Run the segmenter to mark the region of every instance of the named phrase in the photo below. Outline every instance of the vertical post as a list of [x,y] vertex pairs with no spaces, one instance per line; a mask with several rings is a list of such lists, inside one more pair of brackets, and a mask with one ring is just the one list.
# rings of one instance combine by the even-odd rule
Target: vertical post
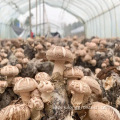
[[40,25],[39,30],[40,28],[39,32],[39,36],[41,32],[41,0],[39,0],[39,10],[40,14],[39,12]]
[[38,20],[37,14],[38,16],[37,11],[37,0],[36,1],[36,37],[37,35],[37,23],[38,25],[37,20],[38,22],[37,18]]
[[29,0],[29,18],[30,30],[30,38],[31,36],[31,0]]
[[44,5],[44,0],[43,1],[43,37],[45,34],[45,16],[44,13],[45,15],[44,10],[45,6]]

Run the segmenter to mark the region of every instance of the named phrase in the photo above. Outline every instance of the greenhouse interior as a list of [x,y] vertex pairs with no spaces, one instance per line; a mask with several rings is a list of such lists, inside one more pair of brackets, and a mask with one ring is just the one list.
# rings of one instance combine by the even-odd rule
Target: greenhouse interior
[[120,120],[120,46],[120,0],[0,0],[0,74],[0,120]]

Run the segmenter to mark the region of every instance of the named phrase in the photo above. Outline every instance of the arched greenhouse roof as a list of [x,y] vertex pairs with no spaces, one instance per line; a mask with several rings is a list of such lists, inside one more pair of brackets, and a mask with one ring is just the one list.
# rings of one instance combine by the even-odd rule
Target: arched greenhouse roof
[[[84,24],[84,28],[86,37],[96,36],[104,38],[113,37],[120,37],[120,17],[119,13],[120,9],[120,0],[44,0],[45,4],[49,5],[49,6],[62,9],[67,12],[74,16]],[[25,13],[29,11],[29,0],[0,0],[0,25],[1,29],[0,32],[0,36],[4,38],[6,35],[7,33],[7,37],[17,37],[16,33],[15,33],[11,27],[11,25],[12,21],[19,17],[20,15],[24,15]],[[57,27],[62,34],[63,29],[59,24],[58,22],[58,25],[52,25],[54,24],[54,20],[49,23],[54,30],[54,27],[57,26]],[[31,0],[31,8],[35,8],[36,6],[36,0]],[[27,33],[28,35],[28,30],[26,28],[23,35],[24,37]],[[37,0],[38,5],[39,4],[42,4],[42,0]]]

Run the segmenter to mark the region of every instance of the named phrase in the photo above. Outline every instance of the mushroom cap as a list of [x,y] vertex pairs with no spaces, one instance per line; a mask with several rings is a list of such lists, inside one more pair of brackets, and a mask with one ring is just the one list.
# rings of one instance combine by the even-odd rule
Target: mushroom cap
[[86,55],[86,50],[82,49],[84,50],[79,50],[79,54],[77,55],[84,56]]
[[84,49],[85,46],[83,44],[79,44],[79,49],[82,49],[80,50]]
[[18,94],[22,92],[28,92],[32,91],[37,88],[37,82],[32,78],[26,77],[21,79],[15,84],[14,88],[14,92]]
[[29,62],[28,58],[24,58],[22,61],[23,64],[27,64]]
[[119,62],[114,62],[114,66],[119,66],[120,64]]
[[52,92],[54,89],[54,87],[50,81],[40,81],[39,85],[38,86],[39,91],[42,92]]
[[20,71],[22,69],[22,65],[20,64],[16,64],[16,66]]
[[95,59],[94,59],[89,62],[93,65],[91,66],[96,66],[97,62]]
[[4,108],[0,111],[0,119],[3,120],[28,120],[30,117],[30,111],[27,105],[25,104],[17,104],[15,105],[10,105]]
[[47,59],[53,61],[57,60],[61,60],[62,62],[62,60],[68,62],[73,62],[74,58],[73,55],[70,50],[67,49],[63,47],[59,46],[54,46],[56,47],[53,47],[47,51],[46,55]]
[[96,68],[95,70],[95,74],[97,74],[102,70],[100,68]]
[[91,89],[94,93],[98,95],[102,94],[102,91],[99,84],[93,77],[89,76],[85,76],[80,80],[82,81],[89,85]]
[[91,43],[88,44],[87,47],[92,50],[96,50],[97,49],[97,45],[96,44],[91,42]]
[[43,46],[40,44],[39,44],[35,47],[38,51],[39,50],[43,49]]
[[79,45],[78,41],[73,41],[72,45],[73,43],[73,46],[78,47]]
[[44,72],[40,72],[35,75],[35,80],[38,82],[42,81],[46,81],[50,80],[50,76],[46,73]]
[[98,102],[93,102],[91,108],[90,110],[89,108],[89,116],[91,120],[96,120],[97,117],[97,120],[120,120],[120,114],[118,110],[108,105]]
[[73,40],[77,40],[79,38],[77,36],[73,36]]
[[24,54],[21,52],[16,52],[15,55],[17,58],[24,58]]
[[24,53],[24,49],[20,48],[18,48],[17,47],[16,52],[19,52]]
[[100,44],[106,45],[107,44],[106,39],[101,39]]
[[91,40],[93,41],[92,42],[97,44],[101,41],[100,40],[99,38],[95,38]]
[[64,72],[64,77],[69,78],[82,78],[84,75],[83,71],[78,67],[71,67],[73,68],[66,69]]
[[0,64],[2,65],[6,65],[9,61],[8,59],[3,59]]
[[44,108],[44,104],[42,100],[40,98],[34,97],[32,98],[31,98],[28,104],[29,108],[37,110],[42,110]]
[[88,54],[86,54],[84,58],[84,61],[89,61],[93,58]]
[[6,67],[5,65],[2,69],[1,67],[1,74],[5,76],[15,76],[19,74],[19,70],[16,66],[8,65]]
[[101,66],[102,68],[107,67],[106,63],[102,63]]
[[27,41],[31,44],[35,43],[34,42],[34,39],[30,38],[28,38]]
[[91,94],[91,90],[89,86],[89,85],[82,81],[78,80],[70,80],[72,81],[68,82],[68,90],[70,90],[73,95],[75,93],[73,92],[85,94],[86,95],[90,95]]
[[21,79],[23,78],[21,77],[15,77],[12,81],[13,86],[14,85]]

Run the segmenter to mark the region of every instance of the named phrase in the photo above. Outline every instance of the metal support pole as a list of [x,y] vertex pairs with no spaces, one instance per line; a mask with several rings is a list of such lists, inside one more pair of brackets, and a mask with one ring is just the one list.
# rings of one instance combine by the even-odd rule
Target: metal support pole
[[31,36],[31,0],[29,0],[29,18],[30,30],[30,38]]
[[37,18],[38,12],[37,14],[38,8],[37,10],[38,6],[37,8],[38,3],[37,5],[37,0],[36,1],[36,37],[37,35],[37,28],[38,20],[38,16]]
[[43,37],[45,34],[45,23],[44,25],[45,19],[45,14],[44,16],[45,12],[45,5],[44,0],[43,1]]
[[39,18],[40,20],[39,19],[40,23],[39,30],[40,28],[39,32],[39,35],[41,35],[41,0],[39,0]]

